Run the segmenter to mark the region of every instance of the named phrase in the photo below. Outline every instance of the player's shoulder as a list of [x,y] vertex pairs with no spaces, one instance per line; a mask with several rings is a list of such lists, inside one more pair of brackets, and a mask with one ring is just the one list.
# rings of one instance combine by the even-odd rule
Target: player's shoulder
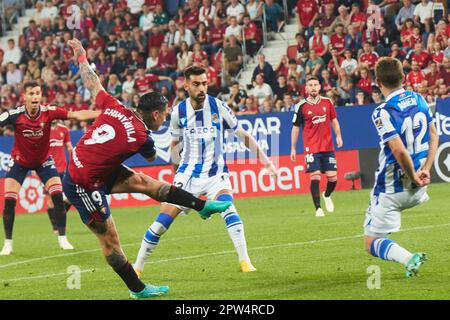
[[302,99],[296,104],[295,104],[294,108],[294,112],[296,113],[300,111],[303,106],[307,103],[307,100],[306,99]]
[[372,118],[373,120],[377,119],[381,117],[382,113],[387,112],[386,109],[386,102],[384,102],[377,106],[372,113]]
[[64,125],[60,123],[57,123],[57,128],[62,131],[67,132],[69,132],[69,129]]
[[25,105],[24,105],[8,110],[7,112],[10,116],[14,116],[22,114],[26,112],[26,110]]
[[323,102],[327,104],[332,106],[334,105],[333,101],[329,98],[324,96],[321,96],[321,98],[322,102]]

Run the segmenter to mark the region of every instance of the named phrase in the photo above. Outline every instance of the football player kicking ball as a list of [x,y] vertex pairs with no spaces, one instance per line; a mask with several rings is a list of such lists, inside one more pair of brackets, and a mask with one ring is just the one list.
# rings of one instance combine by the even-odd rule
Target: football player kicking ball
[[79,63],[81,75],[84,85],[91,93],[102,113],[80,140],[74,149],[63,182],[64,191],[68,199],[78,211],[82,220],[98,238],[107,262],[122,279],[129,289],[131,298],[139,299],[162,295],[168,292],[168,286],[146,285],[140,281],[121,248],[117,231],[105,195],[115,193],[142,193],[158,201],[168,201],[197,210],[202,218],[209,218],[212,213],[225,211],[232,202],[204,201],[183,190],[169,184],[158,181],[144,174],[137,173],[121,164],[123,161],[138,152],[149,161],[156,159],[156,149],[149,130],[157,130],[165,120],[167,112],[167,101],[162,95],[152,92],[143,95],[136,110],[128,109],[104,90],[97,76],[88,63],[85,50],[78,39],[68,41]]
[[49,194],[54,205],[54,217],[59,235],[58,239],[60,247],[65,250],[74,249],[66,237],[66,217],[60,176],[58,175],[53,158],[49,154],[51,124],[53,120],[62,119],[88,120],[95,119],[99,112],[86,110],[74,112],[61,108],[41,105],[42,93],[40,85],[34,81],[28,81],[23,85],[25,105],[5,112],[0,115],[0,127],[10,124],[14,125],[14,143],[11,155],[11,163],[5,181],[5,203],[3,213],[3,220],[5,236],[5,241],[0,255],[10,255],[13,251],[13,242],[12,238],[16,204],[20,188],[29,170],[35,170]]
[[379,60],[375,68],[376,80],[386,101],[374,110],[372,119],[380,137],[380,162],[375,177],[375,184],[371,193],[371,197],[364,224],[365,248],[371,255],[385,260],[398,262],[405,266],[407,278],[417,275],[420,267],[426,258],[424,253],[417,253],[413,254],[388,238],[389,234],[400,231],[401,221],[401,211],[410,208],[429,200],[425,187],[430,183],[430,170],[432,166],[438,144],[438,137],[431,112],[427,104],[421,95],[411,91],[405,91],[402,87],[403,68],[399,60],[385,56]]
[[291,137],[291,160],[295,162],[297,152],[296,148],[300,127],[303,127],[302,133],[307,170],[305,171],[310,174],[310,190],[316,211],[316,217],[322,217],[325,215],[321,207],[320,192],[320,187],[321,173],[325,173],[327,180],[326,192],[322,193],[327,211],[334,212],[334,206],[331,195],[335,188],[337,183],[337,164],[335,156],[330,126],[332,127],[336,137],[337,148],[341,148],[343,144],[340,127],[334,106],[331,100],[325,97],[320,96],[321,85],[318,78],[314,76],[310,76],[306,81],[307,98],[300,101],[295,107]]
[[[245,145],[254,153],[272,175],[276,175],[277,169],[260,148],[254,138],[244,130],[238,126],[238,122],[232,111],[225,103],[214,97],[207,95],[208,83],[205,69],[193,65],[184,71],[185,81],[184,87],[190,96],[172,109],[170,126],[173,139],[171,146],[172,154],[182,139],[183,144],[180,164],[177,170],[174,180],[175,185],[197,196],[204,195],[209,199],[214,199],[226,201],[233,201],[232,190],[227,167],[222,150],[224,131],[228,129],[229,136],[235,135],[244,141]],[[168,201],[161,206],[161,212],[145,234],[134,267],[139,274],[143,271],[145,261],[157,246],[162,235],[167,231],[174,220],[182,211],[186,210],[186,206],[177,206],[175,202]],[[257,271],[249,259],[243,224],[236,209],[233,205],[221,214],[238,256],[241,272],[247,272]]]

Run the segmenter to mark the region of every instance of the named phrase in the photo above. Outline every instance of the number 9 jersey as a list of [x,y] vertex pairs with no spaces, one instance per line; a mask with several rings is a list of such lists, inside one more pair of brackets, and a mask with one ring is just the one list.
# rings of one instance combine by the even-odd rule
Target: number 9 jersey
[[374,111],[372,117],[373,122],[379,134],[381,151],[379,157],[379,167],[375,174],[375,184],[373,193],[376,197],[381,193],[385,193],[389,194],[401,192],[415,188],[409,178],[402,172],[400,164],[396,160],[387,142],[396,137],[400,137],[403,143],[407,149],[413,161],[416,172],[425,161],[428,155],[429,145],[429,125],[435,121],[425,100],[420,94],[402,89],[400,89],[390,94],[386,99],[386,102],[377,107]]
[[104,91],[100,91],[96,98],[96,104],[103,112],[90,127],[80,140],[74,149],[70,160],[68,169],[70,176],[74,182],[89,191],[100,189],[109,183],[109,180],[120,167],[122,162],[133,155],[139,153],[146,158],[150,158],[156,154],[156,150],[150,132],[142,120],[138,118],[132,110],[125,107],[115,98]]

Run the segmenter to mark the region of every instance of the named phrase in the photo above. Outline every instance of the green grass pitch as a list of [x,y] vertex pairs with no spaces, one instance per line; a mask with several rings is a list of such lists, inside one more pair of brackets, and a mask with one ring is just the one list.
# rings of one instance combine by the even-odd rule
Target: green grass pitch
[[[169,295],[157,299],[425,299],[450,299],[450,212],[448,201],[450,186],[446,184],[436,184],[429,187],[431,199],[428,203],[404,212],[402,220],[402,231],[391,237],[411,251],[425,251],[430,259],[421,267],[421,277],[406,279],[403,267],[397,263],[381,261],[367,255],[363,249],[362,228],[369,190],[340,192],[334,193],[335,213],[316,219],[309,195],[278,196],[237,200],[236,206],[244,222],[250,256],[258,271],[250,274],[240,274],[236,255],[221,218],[217,215],[205,222],[193,212],[188,216],[180,216],[165,235],[147,265],[143,277],[144,282],[170,285]],[[70,211],[68,219],[68,238],[77,249],[73,252],[63,252],[58,248],[56,236],[52,234],[46,214],[17,215],[16,219],[13,256],[0,257],[0,299],[128,299],[128,292],[118,276],[108,267],[101,254],[97,240],[81,222],[76,212]],[[143,234],[158,212],[158,206],[112,210],[125,252],[131,262],[135,259]],[[369,290],[367,286],[368,277],[367,268],[372,265],[380,266],[381,274],[381,289]],[[69,275],[67,271],[69,266],[77,266],[81,271],[80,289],[67,289]]]

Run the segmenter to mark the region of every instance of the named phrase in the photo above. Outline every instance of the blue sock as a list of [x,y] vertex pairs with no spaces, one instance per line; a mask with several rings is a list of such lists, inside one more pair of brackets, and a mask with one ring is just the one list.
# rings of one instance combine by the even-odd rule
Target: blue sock
[[[228,210],[221,214],[225,222],[227,228],[229,228],[236,225],[242,224],[240,217],[237,212],[233,204]],[[228,201],[233,202],[233,198],[231,195],[227,194],[221,194],[217,199],[217,200],[222,201]]]
[[169,215],[165,213],[160,213],[157,217],[153,224],[149,227],[144,236],[144,240],[150,244],[154,244],[154,245],[158,244],[160,238],[162,234],[166,232],[168,230],[174,219],[174,218]]

